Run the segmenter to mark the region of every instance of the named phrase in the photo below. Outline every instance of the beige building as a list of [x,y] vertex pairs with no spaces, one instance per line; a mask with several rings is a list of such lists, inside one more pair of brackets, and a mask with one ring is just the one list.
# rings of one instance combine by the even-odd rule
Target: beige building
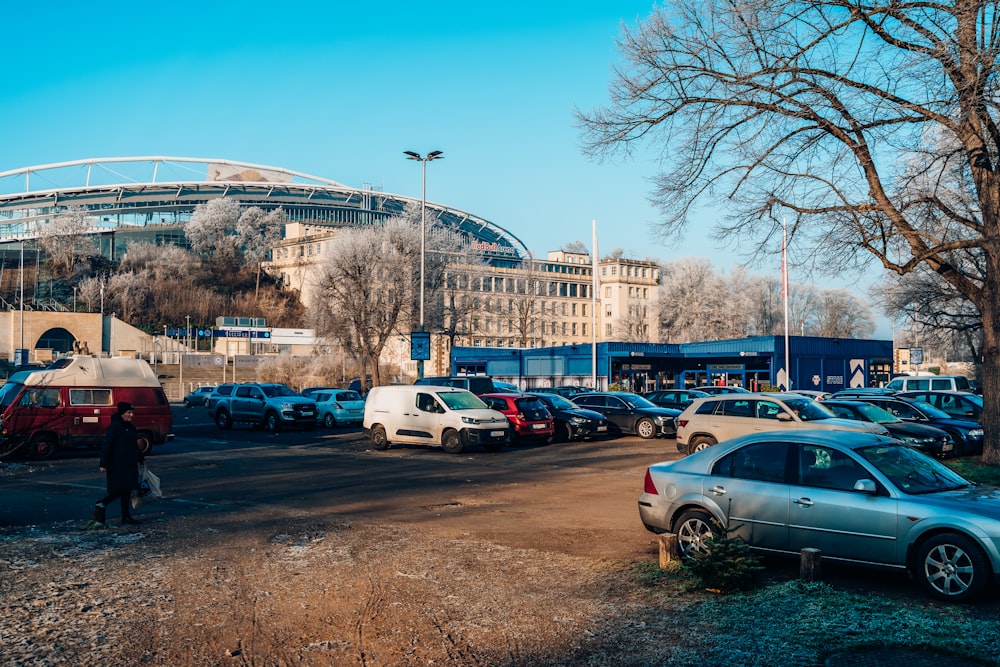
[[[444,328],[455,332],[454,344],[458,346],[528,348],[589,343],[606,341],[652,342],[656,336],[655,304],[659,296],[659,268],[657,262],[614,257],[599,261],[599,285],[595,300],[592,259],[589,254],[559,250],[549,252],[546,260],[531,259],[516,267],[487,267],[486,271],[477,270],[474,280],[460,289],[449,279],[450,291],[442,299],[454,298],[460,305],[462,321],[454,322],[445,315]],[[314,278],[317,268],[340,232],[327,226],[293,223],[286,226],[286,237],[274,248],[272,261],[265,268],[287,287],[298,291],[303,304],[309,307],[317,297]],[[432,372],[447,372],[436,359],[447,358],[448,336],[436,336],[432,345]]]

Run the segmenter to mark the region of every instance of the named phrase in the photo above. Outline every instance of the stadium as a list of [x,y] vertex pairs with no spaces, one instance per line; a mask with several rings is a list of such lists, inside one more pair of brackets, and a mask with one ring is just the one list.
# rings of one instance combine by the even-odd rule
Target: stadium
[[[100,237],[100,252],[111,259],[117,258],[129,242],[140,240],[158,243],[184,244],[183,228],[198,205],[223,196],[232,199],[247,207],[254,206],[267,211],[282,207],[289,221],[334,227],[351,227],[375,224],[401,213],[407,205],[420,204],[421,200],[385,193],[369,187],[355,188],[338,182],[277,167],[257,165],[227,160],[174,157],[119,157],[55,163],[0,172],[0,252],[21,251],[21,243],[33,242],[43,224],[70,210],[85,210],[93,233]],[[432,202],[426,202],[427,221],[457,232],[482,252],[493,266],[513,266],[529,255],[526,246],[510,232],[473,214]]]

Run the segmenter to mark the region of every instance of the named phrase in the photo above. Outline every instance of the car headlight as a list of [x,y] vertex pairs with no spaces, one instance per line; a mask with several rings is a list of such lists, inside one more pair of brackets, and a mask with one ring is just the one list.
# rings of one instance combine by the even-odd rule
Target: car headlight
[[294,404],[290,403],[281,403],[280,405],[280,409],[284,411],[289,411],[294,409]]
[[655,416],[655,420],[658,424],[662,425],[668,422],[672,422],[673,418],[671,417],[659,416]]
[[970,437],[979,438],[983,437],[984,432],[982,428],[975,428],[970,430],[968,434]]
[[576,426],[584,425],[588,421],[586,418],[575,416],[570,418],[570,423]]

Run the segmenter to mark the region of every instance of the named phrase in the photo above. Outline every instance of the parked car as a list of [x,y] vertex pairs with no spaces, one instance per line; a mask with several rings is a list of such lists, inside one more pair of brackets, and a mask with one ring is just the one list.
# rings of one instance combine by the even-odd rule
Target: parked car
[[842,400],[830,399],[823,402],[824,406],[839,417],[881,424],[888,430],[890,435],[906,444],[927,454],[939,457],[952,456],[955,452],[954,442],[948,433],[936,427],[902,420],[879,407],[860,400]]
[[572,385],[559,386],[538,388],[534,388],[530,391],[537,393],[546,393],[559,395],[572,400],[574,396],[585,393],[589,393],[593,390],[584,387]]
[[818,401],[824,401],[832,396],[831,392],[816,390],[790,389],[787,393],[802,395]]
[[573,402],[581,407],[593,410],[602,414],[608,419],[610,429],[621,433],[634,434],[646,439],[661,436],[671,438],[676,435],[674,419],[681,411],[656,406],[638,394],[623,392],[593,392],[578,395],[573,398]]
[[972,386],[966,377],[959,375],[931,375],[927,376],[901,376],[894,378],[887,384],[885,388],[898,392],[928,390],[963,391],[972,392]]
[[892,439],[867,433],[802,430],[784,433],[753,433],[675,461],[656,464],[648,468],[637,507],[644,526],[653,533],[676,533],[683,556],[705,549],[705,540],[728,529],[756,550],[797,556],[804,547],[820,549],[823,558],[851,564],[908,571],[930,596],[952,602],[973,601],[992,589],[1000,571],[1000,489],[973,485],[939,462]]
[[657,390],[643,393],[642,396],[659,407],[681,410],[685,408],[696,398],[700,398],[711,395],[706,392],[692,389],[674,389],[670,390]]
[[497,392],[504,393],[520,393],[520,389],[512,383],[495,380],[493,380],[494,386]]
[[894,396],[897,392],[894,390],[881,387],[856,387],[837,391],[832,394],[830,398],[839,399],[851,399],[875,396]]
[[983,409],[983,396],[971,392],[955,391],[942,391],[926,390],[924,391],[913,391],[901,392],[898,396],[923,401],[945,412],[956,419],[981,421]]
[[894,395],[862,395],[857,398],[882,408],[903,420],[934,426],[948,432],[955,444],[955,455],[960,456],[981,453],[983,446],[983,429],[979,423],[973,421],[954,419],[946,413],[924,402]]
[[565,441],[579,440],[607,434],[608,430],[608,422],[604,415],[598,412],[580,407],[568,399],[557,394],[543,393],[532,393],[544,403],[554,419],[555,439]]
[[365,400],[358,392],[350,390],[318,390],[307,396],[317,402],[317,421],[328,429],[343,424],[361,423],[363,419]]
[[479,375],[477,376],[434,376],[421,378],[415,381],[414,385],[433,386],[443,386],[467,389],[476,395],[480,395],[488,393],[495,393],[497,390],[493,382],[492,378],[488,376]]
[[57,450],[81,447],[99,448],[120,402],[132,403],[135,409],[133,424],[137,431],[139,448],[146,454],[151,454],[153,445],[160,445],[172,438],[172,415],[169,402],[159,380],[145,360],[126,357],[104,358],[84,355],[60,358],[43,370],[27,370],[12,374],[0,388],[0,454],[9,455],[19,450],[36,459],[50,458]]
[[758,431],[777,431],[803,429],[862,431],[888,435],[888,431],[880,425],[848,419],[839,418],[821,404],[807,397],[791,394],[755,393],[738,393],[713,396],[697,399],[677,417],[677,450],[690,454],[734,437]]
[[750,393],[747,389],[737,386],[708,385],[706,386],[698,386],[693,389],[704,392],[711,395],[715,395],[737,393]]
[[183,400],[184,406],[190,408],[196,406],[200,406],[204,407],[208,405],[208,399],[210,395],[215,389],[215,385],[204,385],[196,388],[184,396]]
[[439,445],[446,453],[459,454],[469,445],[482,445],[489,451],[499,450],[509,442],[509,423],[504,414],[488,408],[480,398],[466,389],[428,385],[391,385],[374,387],[366,398],[363,422],[364,433],[375,450],[385,450],[392,444]]
[[515,393],[495,393],[482,395],[479,397],[488,407],[505,415],[510,423],[511,435],[511,440],[519,439],[538,440],[550,442],[554,439],[554,421],[545,404],[537,397],[531,394]]
[[289,426],[299,426],[307,430],[313,430],[316,425],[316,401],[301,395],[282,383],[255,383],[251,382],[232,385],[221,385],[209,397],[209,412],[218,427],[223,430],[230,429],[234,423],[248,423],[265,428],[273,433]]

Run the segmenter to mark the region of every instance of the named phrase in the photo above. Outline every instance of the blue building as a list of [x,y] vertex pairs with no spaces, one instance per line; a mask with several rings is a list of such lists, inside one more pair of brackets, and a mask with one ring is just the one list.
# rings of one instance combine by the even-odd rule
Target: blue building
[[[637,392],[660,388],[691,387],[712,384],[738,385],[751,389],[782,386],[785,381],[785,340],[783,336],[762,336],[737,339],[678,344],[604,342],[596,345],[576,345],[529,349],[457,347],[452,350],[452,374],[483,374],[530,389],[561,385],[594,386],[595,369],[598,389],[606,389],[613,384]],[[891,378],[893,350],[892,341],[789,336],[790,388],[833,392],[848,387],[881,386]]]

